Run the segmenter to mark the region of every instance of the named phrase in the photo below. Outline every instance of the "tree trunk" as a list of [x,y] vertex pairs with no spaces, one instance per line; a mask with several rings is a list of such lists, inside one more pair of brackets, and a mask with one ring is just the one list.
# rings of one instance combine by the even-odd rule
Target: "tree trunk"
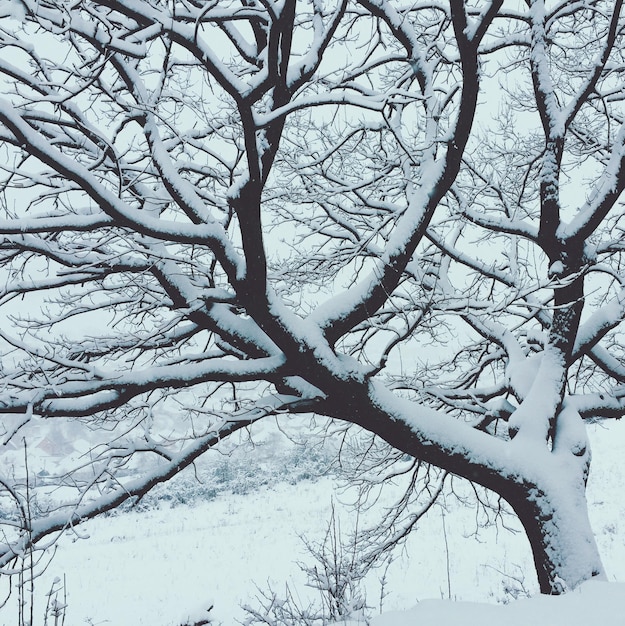
[[521,438],[510,441],[492,441],[487,450],[481,449],[484,455],[492,451],[492,463],[474,447],[472,456],[460,443],[453,444],[451,438],[447,447],[436,445],[425,437],[414,420],[410,422],[411,406],[396,399],[388,400],[389,392],[369,386],[370,401],[366,402],[367,390],[354,384],[340,386],[340,391],[329,398],[327,414],[353,422],[383,438],[395,448],[486,487],[504,498],[511,506],[523,525],[531,547],[541,594],[561,594],[594,577],[604,577],[604,571],[589,520],[586,496],[586,482],[590,465],[590,452],[584,425],[578,413],[567,408],[560,410],[554,426],[555,437],[550,448],[547,442]]
[[548,594],[560,594],[576,587],[584,581],[594,577],[605,578],[604,570],[589,520],[584,479],[574,480],[563,472],[550,472],[550,468],[544,468],[545,478],[536,485],[522,484],[518,493],[507,498],[523,525],[531,547],[541,593]]

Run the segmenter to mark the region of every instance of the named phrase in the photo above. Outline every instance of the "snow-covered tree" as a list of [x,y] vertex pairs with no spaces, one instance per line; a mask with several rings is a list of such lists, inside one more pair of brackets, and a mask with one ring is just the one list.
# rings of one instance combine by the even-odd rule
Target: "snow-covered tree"
[[17,477],[1,476],[2,488],[20,512],[5,533],[1,561],[6,566],[28,549],[171,478],[223,438],[253,422],[280,413],[312,413],[356,424],[402,453],[489,488],[512,505],[530,540],[541,591],[554,594],[604,572],[586,513],[585,485],[591,462],[584,421],[620,417],[625,411],[625,356],[620,325],[625,315],[624,212],[618,200],[625,185],[625,21],[620,0],[252,0],[6,0],[0,3],[0,147],[1,379],[2,445],[11,445],[35,422],[77,424],[93,432],[94,446],[63,480],[68,504],[52,512],[31,507]]

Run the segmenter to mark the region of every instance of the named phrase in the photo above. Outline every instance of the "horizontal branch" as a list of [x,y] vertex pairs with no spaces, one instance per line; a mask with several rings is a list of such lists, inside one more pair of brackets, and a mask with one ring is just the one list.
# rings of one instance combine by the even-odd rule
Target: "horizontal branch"
[[155,366],[139,371],[115,373],[98,370],[99,378],[58,382],[51,387],[33,388],[27,383],[19,384],[16,380],[9,384],[14,388],[23,388],[14,392],[8,391],[0,401],[0,413],[30,412],[46,417],[59,416],[87,416],[103,410],[121,406],[140,394],[160,389],[174,389],[185,388],[202,383],[216,381],[240,382],[262,380],[278,380],[287,374],[284,357],[269,357],[245,361],[220,359],[166,366]]

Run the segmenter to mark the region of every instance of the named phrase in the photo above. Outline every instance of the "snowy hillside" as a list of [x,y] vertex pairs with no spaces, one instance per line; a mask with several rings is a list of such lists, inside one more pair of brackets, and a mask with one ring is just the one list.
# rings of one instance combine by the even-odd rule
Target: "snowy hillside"
[[[93,520],[63,538],[46,572],[36,580],[35,624],[42,624],[48,590],[58,590],[56,598],[67,605],[64,625],[174,626],[210,614],[218,625],[230,626],[247,617],[240,605],[259,606],[259,597],[270,589],[283,598],[289,588],[300,605],[319,604],[318,594],[309,587],[297,563],[314,564],[300,537],[316,542],[323,538],[334,501],[344,535],[354,526],[354,515],[348,505],[354,493],[338,489],[335,478],[314,476],[324,460],[277,443],[275,432],[267,445],[223,457],[216,455],[206,461],[213,466],[213,485],[206,484],[190,493],[189,480],[125,513]],[[625,607],[625,586],[592,584],[566,598],[522,600],[537,591],[528,547],[514,520],[504,519],[505,525],[518,532],[507,531],[501,525],[481,527],[475,510],[448,496],[422,522],[387,570],[372,571],[363,585],[370,616],[377,616],[371,626],[412,626],[416,624],[523,624],[537,623],[537,614],[550,626],[586,624],[589,614],[605,625],[620,625]],[[592,520],[610,581],[625,581],[625,505],[618,495],[625,480],[620,462],[625,452],[625,430],[619,422],[608,430],[598,425],[590,428],[596,456],[588,490]],[[0,613],[0,624],[16,625],[17,595],[15,591]],[[491,602],[485,607],[465,602]],[[441,598],[464,602],[440,602]],[[504,608],[493,603],[512,603]]]

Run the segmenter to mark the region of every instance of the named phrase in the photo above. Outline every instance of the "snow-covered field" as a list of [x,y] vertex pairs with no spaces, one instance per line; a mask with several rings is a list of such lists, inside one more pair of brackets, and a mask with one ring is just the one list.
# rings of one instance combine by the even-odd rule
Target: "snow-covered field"
[[[230,481],[244,481],[239,493],[217,491],[185,504],[182,497],[159,501],[157,505],[97,519],[77,529],[78,536],[64,536],[46,572],[36,580],[34,624],[44,624],[46,593],[54,586],[61,590],[57,597],[66,601],[65,626],[96,625],[129,626],[175,626],[210,614],[218,625],[231,626],[245,619],[242,603],[258,607],[260,593],[271,588],[279,596],[285,596],[287,583],[301,607],[319,601],[297,563],[314,564],[301,539],[322,541],[333,501],[345,532],[354,521],[349,504],[351,493],[339,490],[333,477],[306,477],[310,472],[284,465],[285,473],[276,476],[261,463],[255,464],[248,450],[247,474],[229,476]],[[517,626],[523,624],[576,625],[594,622],[616,626],[625,623],[625,585],[591,583],[565,598],[523,598],[537,593],[529,550],[522,533],[505,531],[500,525],[480,528],[475,509],[448,498],[447,506],[435,506],[392,561],[382,585],[383,570],[372,571],[364,584],[373,626],[398,626],[468,624]],[[625,505],[620,496],[625,479],[621,461],[625,452],[625,425],[616,422],[609,430],[599,426],[590,427],[595,455],[589,487],[591,518],[610,581],[625,581]],[[0,625],[17,625],[17,596],[15,592],[0,613]],[[270,473],[270,485],[258,477],[263,471]],[[238,472],[245,467],[232,456]],[[467,604],[486,601],[489,605]]]

